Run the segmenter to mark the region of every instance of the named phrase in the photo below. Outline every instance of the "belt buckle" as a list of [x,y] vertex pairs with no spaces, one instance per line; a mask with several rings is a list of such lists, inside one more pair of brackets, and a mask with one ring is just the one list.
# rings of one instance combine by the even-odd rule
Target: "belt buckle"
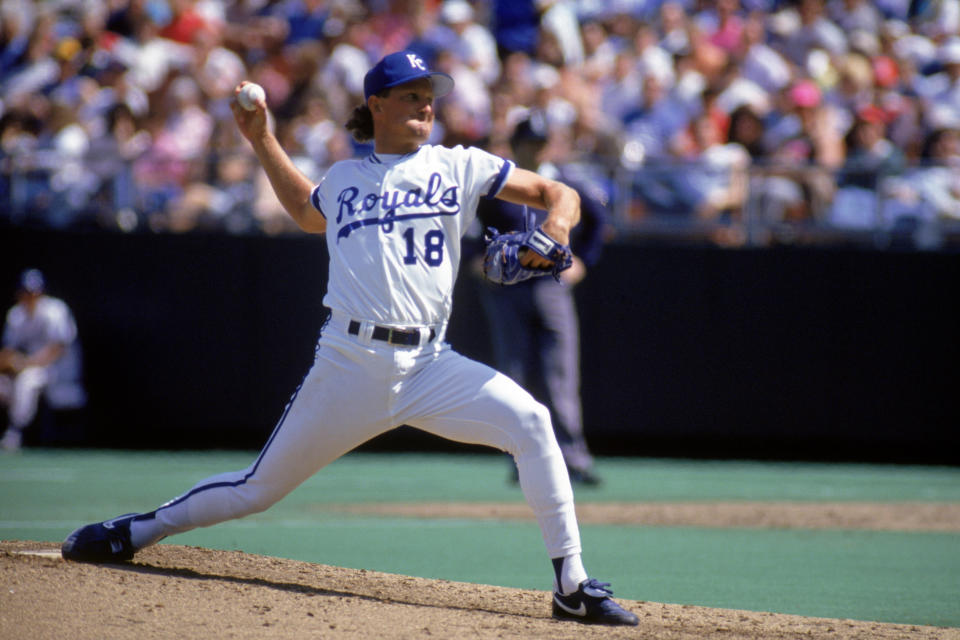
[[[386,331],[386,335],[382,339],[389,344],[393,345],[410,346],[417,346],[422,342],[425,335],[424,329],[419,327],[403,328],[398,328],[382,326],[376,326],[375,330],[382,330]],[[430,326],[429,336],[426,341],[429,342],[433,340],[436,335],[434,328]]]
[[388,328],[387,340],[388,344],[404,346],[410,346],[415,343],[414,340],[414,333],[417,333],[416,342],[419,342],[419,330],[415,329]]

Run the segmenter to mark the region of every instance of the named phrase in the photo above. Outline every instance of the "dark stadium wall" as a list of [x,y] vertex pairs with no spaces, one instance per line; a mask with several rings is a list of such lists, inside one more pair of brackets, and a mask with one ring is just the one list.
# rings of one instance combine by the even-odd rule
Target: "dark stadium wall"
[[[957,389],[960,333],[952,304],[960,288],[960,255],[943,253],[809,249],[734,250],[640,246],[614,242],[577,291],[581,313],[584,413],[589,442],[600,455],[625,455],[960,463],[960,393]],[[270,433],[285,404],[312,362],[313,346],[324,317],[325,247],[321,239],[304,236],[275,238],[210,235],[132,235],[55,232],[4,228],[0,234],[0,283],[10,305],[19,270],[34,265],[46,271],[50,292],[68,301],[76,315],[85,352],[89,398],[83,446],[185,448],[257,448]],[[471,278],[465,272],[458,283],[449,341],[465,355],[489,361],[489,337]],[[406,428],[366,445],[370,448],[455,448],[430,436]]]

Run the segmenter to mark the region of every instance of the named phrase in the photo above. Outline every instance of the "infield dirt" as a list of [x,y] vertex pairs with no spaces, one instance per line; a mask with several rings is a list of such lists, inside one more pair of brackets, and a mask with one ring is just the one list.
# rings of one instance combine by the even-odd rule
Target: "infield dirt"
[[[550,592],[433,580],[224,551],[163,544],[140,551],[132,564],[94,565],[62,561],[57,543],[0,541],[0,570],[4,583],[0,598],[0,639],[61,640],[161,639],[380,638],[520,638],[524,639],[647,638],[670,640],[735,639],[890,640],[960,640],[960,629],[878,623],[623,600],[618,601],[640,617],[639,628],[598,628],[550,618]],[[955,506],[947,514],[939,510],[920,514],[929,527],[956,519]],[[778,518],[767,526],[797,526],[805,514],[794,512],[792,518]],[[694,516],[668,509],[670,521]],[[727,514],[743,524],[742,507]],[[902,510],[887,514],[904,522]]]

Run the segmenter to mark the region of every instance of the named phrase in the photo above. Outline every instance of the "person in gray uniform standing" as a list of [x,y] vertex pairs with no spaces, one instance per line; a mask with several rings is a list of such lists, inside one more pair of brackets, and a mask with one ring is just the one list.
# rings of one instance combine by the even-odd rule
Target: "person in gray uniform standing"
[[[581,221],[571,239],[574,265],[560,274],[559,280],[549,277],[535,278],[509,286],[503,286],[485,281],[480,284],[480,298],[492,334],[494,366],[530,391],[534,397],[549,409],[555,434],[571,479],[575,484],[595,486],[601,483],[584,435],[580,390],[580,335],[574,288],[597,261],[602,251],[607,208],[592,188],[568,173],[564,167],[540,160],[548,141],[547,133],[535,117],[521,121],[515,128],[510,140],[511,151],[518,166],[564,182],[578,191],[581,199]],[[545,218],[547,212],[492,198],[479,204],[478,217],[485,227],[503,232],[533,227]],[[511,469],[510,479],[516,481],[515,469]]]

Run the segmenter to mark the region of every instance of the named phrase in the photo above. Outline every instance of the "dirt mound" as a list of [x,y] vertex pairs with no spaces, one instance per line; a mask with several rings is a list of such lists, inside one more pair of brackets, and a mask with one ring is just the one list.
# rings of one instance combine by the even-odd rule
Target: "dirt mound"
[[640,628],[598,628],[551,620],[549,592],[433,580],[321,565],[249,554],[161,544],[139,553],[135,562],[124,565],[92,565],[62,561],[56,543],[0,542],[0,568],[5,582],[0,597],[0,637],[33,639],[224,638],[539,638],[562,639],[649,637],[663,639],[745,638],[782,639],[806,638],[882,640],[895,638],[960,640],[960,630],[794,616],[620,600],[641,617]]

